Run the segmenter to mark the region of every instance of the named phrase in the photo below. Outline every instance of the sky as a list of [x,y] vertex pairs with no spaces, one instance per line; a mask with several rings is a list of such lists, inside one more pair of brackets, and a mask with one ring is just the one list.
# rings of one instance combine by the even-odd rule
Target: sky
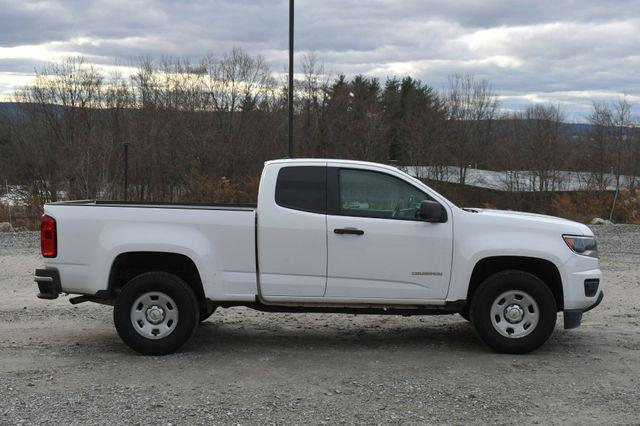
[[[587,115],[593,101],[614,101],[624,94],[640,111],[640,0],[321,0],[296,0],[296,63],[305,52],[313,52],[323,61],[328,72],[350,76],[358,74],[381,78],[410,75],[439,90],[446,89],[448,77],[454,73],[469,74],[489,80],[499,97],[504,110],[521,109],[536,103],[549,103],[560,106],[569,120],[580,121]],[[0,99],[8,100],[16,88],[29,82],[35,70],[49,62],[80,55],[108,73],[118,69],[126,75],[130,64],[139,56],[199,58],[210,52],[219,56],[237,46],[254,55],[262,55],[275,73],[285,73],[287,65],[288,0],[112,0],[108,1],[68,0],[52,1],[0,0]]]

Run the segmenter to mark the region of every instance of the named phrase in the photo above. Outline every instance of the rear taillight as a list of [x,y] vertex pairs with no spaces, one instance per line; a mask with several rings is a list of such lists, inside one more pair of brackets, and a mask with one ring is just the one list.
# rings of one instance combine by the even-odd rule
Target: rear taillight
[[56,221],[51,217],[47,215],[43,215],[41,219],[41,253],[43,257],[51,258],[56,257],[57,253]]

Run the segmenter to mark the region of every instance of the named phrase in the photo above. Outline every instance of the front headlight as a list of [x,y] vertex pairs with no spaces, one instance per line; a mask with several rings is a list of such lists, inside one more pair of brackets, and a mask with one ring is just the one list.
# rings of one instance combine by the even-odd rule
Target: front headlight
[[596,258],[598,257],[597,246],[595,238],[596,237],[567,235],[563,235],[563,239],[571,250],[577,254]]

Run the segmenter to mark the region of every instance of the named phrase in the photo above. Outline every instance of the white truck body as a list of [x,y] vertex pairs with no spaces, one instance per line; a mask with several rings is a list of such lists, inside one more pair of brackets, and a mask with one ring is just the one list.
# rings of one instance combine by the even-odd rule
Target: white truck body
[[[46,204],[43,212],[56,221],[57,256],[44,259],[45,269],[58,271],[60,292],[100,297],[114,297],[114,268],[119,257],[132,253],[170,253],[188,258],[196,266],[205,299],[219,306],[258,303],[266,306],[428,308],[449,307],[451,311],[462,310],[467,305],[474,274],[483,262],[527,262],[528,272],[535,274],[536,265],[544,266],[546,275],[558,273],[561,288],[556,290],[558,310],[582,312],[602,300],[602,278],[597,258],[576,254],[565,241],[563,235],[593,237],[592,231],[583,224],[543,215],[480,209],[465,210],[458,207],[420,181],[393,167],[379,164],[343,160],[297,159],[267,161],[261,179],[257,207],[164,205],[138,203],[76,202]],[[430,222],[409,218],[408,208],[390,211],[372,210],[367,202],[331,201],[330,190],[348,177],[356,189],[363,178],[396,180],[439,204],[446,214],[446,221]],[[312,167],[328,169],[326,212],[306,211],[281,205],[277,200],[276,188],[281,169],[293,167]],[[585,295],[585,280],[599,280],[596,294]],[[375,195],[375,188],[365,190]],[[367,217],[372,214],[390,217]]]

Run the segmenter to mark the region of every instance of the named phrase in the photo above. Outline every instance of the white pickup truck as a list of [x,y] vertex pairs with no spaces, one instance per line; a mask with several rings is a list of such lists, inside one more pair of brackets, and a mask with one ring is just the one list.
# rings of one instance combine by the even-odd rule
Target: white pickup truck
[[297,312],[426,315],[459,313],[472,323],[479,337],[494,350],[507,353],[526,353],[544,344],[554,329],[558,311],[563,311],[565,329],[579,327],[583,313],[599,304],[603,296],[595,237],[586,225],[542,215],[458,207],[420,181],[395,168],[379,164],[341,160],[297,159],[267,161],[262,174],[257,206],[151,204],[139,202],[74,201],[46,204],[41,225],[41,248],[45,266],[34,273],[41,299],[55,299],[62,293],[78,294],[70,303],[90,301],[114,306],[114,324],[122,340],[137,352],[156,355],[172,353],[182,347],[194,333],[197,325],[219,308],[242,306],[269,312]]

